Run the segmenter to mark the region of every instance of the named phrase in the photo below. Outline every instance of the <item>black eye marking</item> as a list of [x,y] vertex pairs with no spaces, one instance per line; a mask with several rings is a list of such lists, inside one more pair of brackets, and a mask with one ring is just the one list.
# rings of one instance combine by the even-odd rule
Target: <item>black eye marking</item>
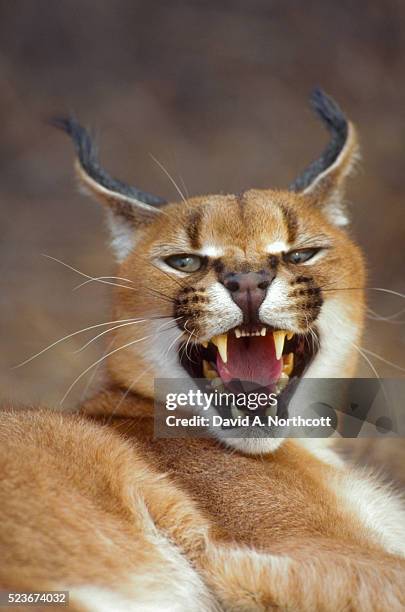
[[223,261],[222,263],[221,259],[217,259],[213,261],[212,265],[214,270],[217,274],[221,274],[223,272],[224,268],[225,267]]
[[193,248],[197,250],[201,248],[201,226],[205,211],[205,207],[202,207],[192,210],[187,221],[186,226],[186,230],[189,237],[190,243]]
[[297,233],[298,229],[298,219],[294,211],[290,208],[282,204],[280,207],[283,214],[285,223],[287,227],[288,235],[288,239],[289,243],[293,243],[296,238]]
[[278,268],[277,267],[279,262],[279,258],[278,257],[274,255],[270,255],[269,260],[269,264],[272,269]]

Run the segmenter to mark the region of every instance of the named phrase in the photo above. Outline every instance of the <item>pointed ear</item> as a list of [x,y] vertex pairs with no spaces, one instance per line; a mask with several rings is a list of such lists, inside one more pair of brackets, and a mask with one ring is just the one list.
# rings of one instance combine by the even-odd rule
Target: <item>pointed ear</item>
[[97,150],[88,131],[84,128],[73,118],[59,118],[52,120],[52,124],[66,132],[72,138],[77,154],[77,159],[75,165],[79,181],[86,191],[107,207],[107,217],[112,235],[112,246],[118,261],[122,261],[135,246],[136,236],[136,230],[161,214],[161,207],[167,202],[161,198],[140,190],[111,177],[98,163]]
[[315,89],[311,96],[311,102],[314,109],[326,125],[332,136],[331,140],[318,160],[311,163],[303,173],[295,180],[290,189],[313,198],[316,206],[320,208],[331,222],[338,226],[345,226],[349,221],[344,200],[344,192],[346,180],[356,162],[360,157],[357,137],[355,128],[351,122],[347,120],[345,116],[335,101],[319,89]]

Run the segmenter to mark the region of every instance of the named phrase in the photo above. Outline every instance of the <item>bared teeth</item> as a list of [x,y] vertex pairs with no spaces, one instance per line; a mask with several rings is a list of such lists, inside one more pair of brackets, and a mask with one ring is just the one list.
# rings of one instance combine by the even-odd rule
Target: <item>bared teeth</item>
[[283,355],[283,365],[282,372],[289,376],[293,370],[294,366],[294,353],[290,353],[286,355]]
[[227,334],[223,334],[215,336],[211,339],[211,341],[217,348],[223,362],[227,364]]
[[247,337],[255,336],[256,337],[262,336],[266,336],[267,331],[266,327],[262,327],[261,330],[257,330],[250,332],[242,329],[236,328],[234,331],[236,338]]
[[285,337],[287,334],[287,332],[283,330],[273,331],[273,337],[275,346],[275,350],[276,358],[277,360],[281,359],[283,351],[284,345]]
[[[289,340],[295,335],[291,332],[288,332],[284,330],[278,330],[273,332],[273,336],[275,347],[276,359],[280,360],[282,356],[284,347],[285,339]],[[227,363],[227,334],[220,334],[212,338],[211,341],[217,348],[224,363]],[[249,332],[239,328],[234,328],[235,337],[238,339],[242,337],[261,336],[266,336],[267,332],[267,327],[263,327],[259,330]],[[203,346],[207,346],[204,341]]]
[[204,341],[201,343],[204,348],[208,348],[208,342],[206,341]]

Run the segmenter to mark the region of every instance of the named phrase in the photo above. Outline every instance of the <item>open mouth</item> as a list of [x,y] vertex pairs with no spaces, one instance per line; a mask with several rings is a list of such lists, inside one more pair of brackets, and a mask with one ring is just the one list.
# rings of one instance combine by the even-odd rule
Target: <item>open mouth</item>
[[260,325],[261,326],[241,326],[234,328],[223,334],[212,337],[210,341],[190,347],[181,346],[179,352],[181,364],[193,379],[204,379],[211,387],[225,392],[242,393],[263,392],[275,394],[280,402],[282,396],[287,397],[311,363],[316,353],[318,343],[314,341],[314,331],[310,334],[294,334],[293,332]]

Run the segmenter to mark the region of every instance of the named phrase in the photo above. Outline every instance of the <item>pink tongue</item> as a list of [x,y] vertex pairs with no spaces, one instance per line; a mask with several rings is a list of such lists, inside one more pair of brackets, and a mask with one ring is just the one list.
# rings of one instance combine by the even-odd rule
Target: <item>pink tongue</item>
[[223,382],[227,383],[234,379],[256,383],[262,386],[267,386],[277,381],[280,377],[282,369],[282,359],[276,360],[273,336],[270,332],[265,336],[256,336],[241,338],[237,339],[233,333],[228,333],[228,340],[227,355],[228,357],[226,365],[222,360],[219,353],[217,355],[217,369]]

